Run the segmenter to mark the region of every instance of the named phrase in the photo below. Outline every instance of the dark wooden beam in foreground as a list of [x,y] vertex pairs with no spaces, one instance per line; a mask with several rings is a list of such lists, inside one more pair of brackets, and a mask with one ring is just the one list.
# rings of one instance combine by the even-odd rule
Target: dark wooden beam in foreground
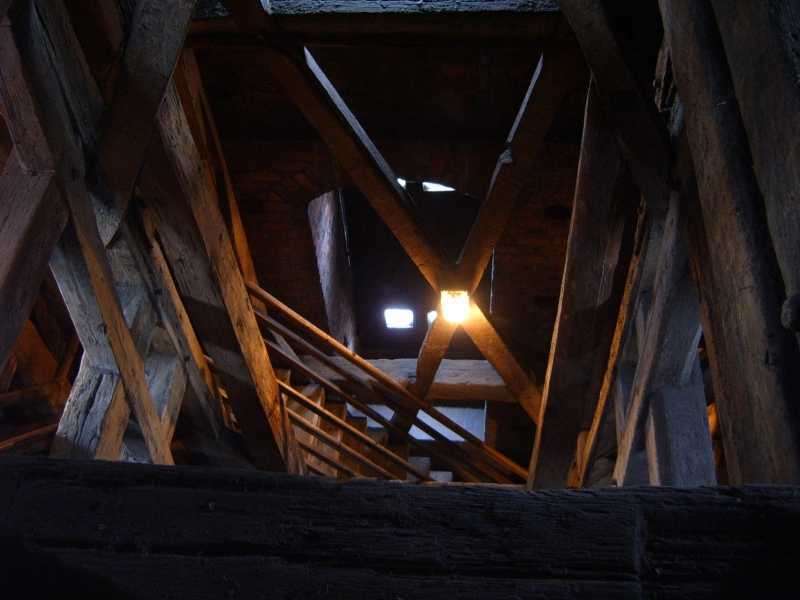
[[[165,597],[221,598],[234,593],[239,597],[440,598],[647,598],[790,597],[793,567],[800,558],[798,546],[781,543],[800,534],[800,491],[791,487],[565,491],[540,494],[494,486],[427,486],[367,481],[340,484],[331,480],[241,471],[209,471],[192,468],[7,458],[0,462],[0,512],[4,517],[0,537],[0,579],[17,589],[21,583],[32,597],[50,597],[50,586],[61,596],[147,598]],[[101,585],[106,594],[91,594]]]
[[800,482],[800,431],[796,398],[800,387],[797,338],[781,326],[780,311],[785,296],[779,268],[765,216],[764,207],[734,89],[712,8],[707,0],[660,0],[666,39],[671,49],[676,87],[686,110],[686,133],[696,173],[699,212],[693,215],[696,256],[706,266],[701,272],[701,293],[705,296],[710,326],[704,331],[713,344],[712,370],[716,372],[714,385],[720,387],[717,402],[731,483]]
[[800,138],[800,90],[797,58],[800,53],[800,5],[794,0],[773,0],[769,2],[732,2],[724,0],[712,0],[743,123],[749,142],[755,171],[764,199],[771,236],[786,289],[787,300],[782,314],[784,327],[800,334],[800,245],[796,242],[800,228],[800,158],[796,141]]

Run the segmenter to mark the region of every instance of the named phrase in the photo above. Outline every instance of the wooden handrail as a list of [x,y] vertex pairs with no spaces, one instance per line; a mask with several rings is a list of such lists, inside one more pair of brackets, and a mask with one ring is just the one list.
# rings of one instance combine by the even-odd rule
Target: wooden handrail
[[327,445],[335,449],[351,458],[360,464],[368,468],[386,479],[398,479],[395,475],[390,472],[359,453],[316,426],[294,411],[287,408],[287,412],[289,417],[292,422]]
[[330,477],[330,475],[324,472],[318,468],[310,464],[307,464],[306,466],[309,472],[317,476],[326,477]]
[[[477,465],[463,459],[457,460],[435,448],[426,446],[403,429],[396,425],[373,409],[365,402],[347,392],[337,385],[287,354],[273,342],[265,340],[267,347],[295,370],[318,383],[347,402],[355,406],[362,412],[388,429],[394,432],[410,443],[438,457],[467,479],[476,482],[482,481],[467,473],[466,470],[471,470],[483,477],[488,477],[503,484],[509,481],[498,474],[481,469],[482,465]],[[430,432],[431,437],[447,443],[447,439],[425,422],[417,419],[415,422],[423,431]],[[455,450],[464,451],[459,446],[453,446]]]
[[[249,283],[248,290],[257,297],[282,313],[294,323],[329,346],[335,351],[375,380],[383,387],[388,389],[388,397],[395,393],[412,403],[416,407],[425,412],[451,431],[458,435],[481,453],[473,458],[482,458],[495,468],[512,476],[525,480],[528,472],[510,459],[475,436],[434,408],[409,392],[404,386],[330,336],[267,292]],[[261,311],[255,310],[256,315],[270,330],[299,345],[327,366],[344,377],[359,384],[347,370],[342,368],[312,344]]]
[[[307,443],[298,440],[298,445],[306,452],[335,469],[340,470],[355,478],[359,477],[359,475],[349,467],[338,461],[326,455]],[[314,468],[309,466],[309,468]]]
[[370,436],[360,431],[339,417],[320,406],[297,390],[279,380],[278,386],[296,401],[326,420],[381,454],[412,475],[423,481],[430,480],[429,476],[418,470],[414,466],[391,451],[373,440]]

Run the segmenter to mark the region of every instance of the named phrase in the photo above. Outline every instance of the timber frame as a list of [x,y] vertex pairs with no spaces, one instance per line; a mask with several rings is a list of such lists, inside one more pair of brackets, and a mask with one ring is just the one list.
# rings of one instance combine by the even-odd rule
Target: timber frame
[[[303,18],[263,0],[229,0],[227,17],[212,21],[195,20],[196,0],[137,0],[126,15],[116,2],[89,2],[114,65],[101,68],[81,42],[63,0],[0,0],[0,92],[4,147],[0,192],[0,409],[17,409],[45,399],[48,410],[31,428],[0,441],[0,452],[12,452],[55,435],[47,450],[52,457],[121,460],[172,465],[193,439],[205,461],[303,475],[400,479],[428,484],[432,473],[409,458],[408,446],[421,447],[464,482],[527,483],[528,489],[642,484],[682,486],[800,482],[800,274],[797,137],[800,133],[800,91],[797,86],[798,8],[789,0],[738,7],[722,0],[655,0],[641,3],[628,17],[648,33],[643,43],[611,0],[475,2],[470,10],[448,1],[429,14],[406,0],[398,3],[394,20],[372,20],[372,7],[350,15],[324,10]],[[437,408],[436,377],[459,326],[437,317],[429,326],[410,378],[388,374],[275,297],[261,282],[196,50],[217,43],[263,51],[265,70],[327,146],[342,172],[365,197],[434,292],[461,288],[474,296],[531,180],[562,106],[591,71],[557,314],[542,383],[499,330],[490,309],[473,300],[462,328],[503,381],[502,393],[524,409],[536,434],[527,470]],[[375,44],[385,33],[386,43],[493,44],[535,49],[538,60],[457,261],[449,261],[420,218],[412,197],[313,54],[312,46]],[[41,285],[53,276],[75,330],[61,356],[42,354],[47,363],[31,385],[10,390],[16,369],[15,343],[26,334]],[[367,418],[382,425],[381,439],[366,432]],[[414,426],[432,439],[425,445],[409,433]],[[363,415],[357,427],[347,410]]]

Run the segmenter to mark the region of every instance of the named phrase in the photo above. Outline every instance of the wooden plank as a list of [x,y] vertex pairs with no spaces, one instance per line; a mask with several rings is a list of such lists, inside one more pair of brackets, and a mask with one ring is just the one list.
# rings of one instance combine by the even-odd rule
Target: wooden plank
[[616,129],[621,148],[639,187],[654,207],[665,207],[669,198],[668,175],[670,160],[669,138],[665,127],[658,114],[650,93],[641,88],[630,64],[631,56],[625,55],[603,2],[595,0],[559,0],[559,7],[575,33],[596,82],[599,96],[609,118]]
[[525,371],[477,304],[472,301],[469,315],[462,324],[463,328],[506,383],[510,391],[517,399],[520,405],[535,423],[539,422],[541,406],[541,390],[535,382],[534,375]]
[[[314,446],[300,440],[299,444],[302,449],[316,459],[335,470],[333,472],[342,472],[351,477],[358,478],[359,474],[343,463],[333,458]],[[325,476],[331,476],[328,474],[324,473]],[[313,467],[309,467],[311,470]]]
[[640,341],[639,358],[632,386],[630,405],[627,412],[624,432],[618,448],[614,477],[618,485],[627,485],[631,467],[631,458],[643,445],[650,397],[662,388],[682,388],[688,386],[695,366],[701,333],[696,287],[691,276],[686,245],[681,228],[680,195],[676,192],[671,199],[664,230],[648,319],[645,339]]
[[[210,263],[213,279],[212,289],[219,292],[203,291],[207,294],[220,295],[212,301],[222,300],[214,309],[224,311],[234,340],[225,339],[223,347],[210,341],[219,339],[220,323],[208,323],[205,327],[211,335],[202,341],[223,373],[229,373],[240,382],[235,389],[228,389],[229,396],[244,410],[251,411],[250,418],[267,424],[265,433],[260,423],[253,423],[243,417],[238,421],[245,427],[257,427],[273,440],[264,439],[260,444],[273,444],[288,469],[293,472],[304,472],[304,465],[290,429],[284,431],[281,423],[277,382],[262,338],[227,229],[218,208],[218,200],[209,166],[201,161],[176,90],[170,86],[158,117],[159,136],[165,150],[165,157],[177,181],[182,199],[169,199],[170,204],[185,201],[190,211],[191,222],[198,229],[205,256]],[[169,227],[177,227],[179,236],[194,235],[185,231],[185,224],[171,223],[164,219],[158,223],[159,232]],[[238,397],[242,384],[255,386],[256,395],[248,394],[248,400]],[[244,360],[232,354],[227,346],[232,340],[235,344],[236,352],[241,352]],[[156,215],[169,207],[157,207],[155,203],[150,207]],[[172,255],[172,260],[186,260],[185,255]],[[246,407],[243,402],[251,404],[254,399],[258,405]],[[249,437],[256,444],[254,434]]]
[[410,201],[388,164],[307,49],[299,56],[273,48],[265,48],[265,54],[270,73],[282,86],[285,92],[303,113],[335,155],[338,162],[387,225],[432,287],[438,289],[438,280],[442,267],[441,253],[431,242],[417,222],[410,208]]
[[0,306],[3,312],[3,318],[0,322],[0,366],[4,365],[23,325],[28,319],[45,273],[51,253],[60,236],[67,219],[67,210],[52,185],[52,174],[48,173],[29,175],[25,173],[15,149],[10,156],[0,177],[0,263]]
[[800,247],[797,243],[797,233],[800,229],[800,161],[796,141],[800,136],[800,88],[797,83],[798,79],[797,57],[800,52],[800,7],[791,0],[779,0],[774,2],[736,3],[711,0],[730,69],[738,105],[752,155],[754,168],[765,203],[768,224],[786,290],[787,299],[783,311],[783,325],[796,333],[800,332]]
[[714,346],[712,369],[717,372],[714,385],[723,387],[717,401],[731,483],[758,482],[787,482],[800,480],[800,440],[794,406],[800,384],[796,367],[799,360],[796,338],[781,326],[780,311],[784,293],[748,145],[713,13],[707,0],[694,2],[682,1],[660,2],[678,91],[686,109],[686,130],[696,173],[703,227],[695,226],[694,231],[704,236],[696,246],[706,267],[703,274],[703,293],[711,324],[705,331]]
[[537,489],[565,486],[575,452],[576,441],[600,391],[603,373],[608,362],[620,303],[623,297],[631,247],[631,216],[635,214],[638,192],[628,184],[625,164],[615,141],[615,132],[598,98],[596,87],[592,82],[587,99],[581,151],[561,290],[542,396],[542,412],[539,416],[529,477],[530,484]]
[[154,120],[182,49],[188,26],[197,0],[178,0],[166,3],[160,0],[139,0],[135,5],[116,80],[113,98],[103,116],[102,132],[99,149],[100,165],[110,197],[103,200],[115,215],[114,219],[100,222],[102,239],[107,242],[116,230],[126,209],[148,145],[152,136]]

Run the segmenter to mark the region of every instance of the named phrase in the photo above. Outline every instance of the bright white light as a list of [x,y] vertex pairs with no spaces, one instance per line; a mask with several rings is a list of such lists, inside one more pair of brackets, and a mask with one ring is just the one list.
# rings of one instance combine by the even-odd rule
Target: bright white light
[[413,327],[414,321],[414,314],[412,310],[400,308],[388,308],[384,310],[384,316],[387,328],[394,329],[408,329]]
[[448,192],[455,191],[454,188],[440,184],[432,182],[423,182],[422,187],[424,192]]
[[401,178],[397,178],[397,181],[400,186],[404,188],[406,188],[407,181],[405,179]]
[[427,313],[427,320],[429,325],[431,325],[436,319],[438,315],[437,311],[436,310],[432,310]]
[[441,293],[441,305],[443,316],[446,320],[452,323],[461,323],[467,318],[469,311],[469,297],[468,292],[457,290],[443,290]]

